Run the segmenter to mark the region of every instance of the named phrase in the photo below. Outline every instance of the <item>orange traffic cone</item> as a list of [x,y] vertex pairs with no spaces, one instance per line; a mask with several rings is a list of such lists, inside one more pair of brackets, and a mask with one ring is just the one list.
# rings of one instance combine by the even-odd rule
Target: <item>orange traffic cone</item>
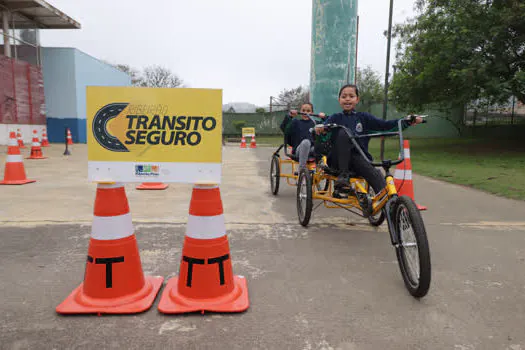
[[[404,140],[404,161],[398,164],[396,167],[394,175],[394,183],[398,192],[399,196],[405,195],[409,196],[415,203],[413,184],[412,177],[412,169],[410,157],[410,149],[408,140]],[[416,202],[417,209],[422,210],[427,210],[427,207],[418,205]]]
[[23,142],[22,136],[20,130],[21,129],[17,129],[17,136],[18,144],[19,148],[23,149],[26,148]]
[[48,141],[47,134],[46,130],[44,128],[42,135],[42,141],[41,146],[44,147],[49,147],[50,145]]
[[255,136],[256,135],[252,136],[250,146],[250,148],[254,148],[258,147],[256,145]]
[[245,137],[243,135],[241,142],[240,148],[247,148],[246,141]]
[[19,148],[17,141],[17,136],[13,130],[10,134],[10,141],[9,139],[7,158],[5,166],[4,176],[4,180],[0,182],[1,185],[21,185],[36,182],[36,180],[30,180],[26,178],[26,175],[22,157]]
[[67,132],[67,145],[73,145],[72,137],[70,129],[68,127]]
[[33,139],[30,157],[26,157],[26,159],[47,159],[47,157],[44,157],[42,151],[40,142],[37,134],[37,130],[33,130]]
[[98,183],[94,207],[94,216],[83,283],[78,287],[56,308],[56,312],[62,314],[84,314],[88,313],[107,314],[129,314],[143,312],[151,307],[162,285],[164,278],[160,276],[147,276],[143,274],[142,266],[125,189],[123,183],[109,184],[102,184]]
[[163,190],[167,188],[168,188],[169,184],[150,182],[145,182],[147,183],[143,183],[135,188],[138,190]]
[[158,308],[160,312],[168,314],[186,313],[199,311],[226,312],[242,312],[249,308],[249,299],[246,279],[242,276],[233,276],[230,250],[224,220],[222,202],[219,187],[214,185],[194,185],[189,211],[189,218],[182,253],[182,259],[178,277],[171,278],[163,292]]

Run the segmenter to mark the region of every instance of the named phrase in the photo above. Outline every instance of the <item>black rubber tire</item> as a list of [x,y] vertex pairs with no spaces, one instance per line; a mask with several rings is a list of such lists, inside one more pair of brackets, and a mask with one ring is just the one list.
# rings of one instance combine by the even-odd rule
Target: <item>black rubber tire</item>
[[[429,246],[427,238],[425,226],[419,210],[411,198],[406,196],[399,197],[394,210],[395,215],[394,219],[396,234],[400,244],[396,249],[396,253],[400,270],[406,287],[411,295],[416,298],[422,298],[427,294],[430,287],[431,279],[431,262]],[[416,241],[419,259],[419,281],[414,281],[407,269],[407,262],[405,257],[401,234],[399,228],[401,211],[406,208]]]
[[[279,190],[280,182],[280,175],[279,158],[277,155],[273,155],[271,160],[270,179],[271,191],[273,195],[277,195]],[[274,171],[275,169],[275,176],[271,176]]]
[[[385,211],[383,208],[380,213],[375,216],[372,216],[368,217],[368,220],[371,225],[377,227],[381,225],[384,221],[386,217],[385,215]],[[368,191],[370,194],[375,195],[375,191],[373,190],[372,186],[368,185],[369,188]]]
[[[302,169],[298,176],[297,185],[297,191],[296,200],[298,219],[300,224],[305,227],[308,225],[310,220],[313,206],[312,193],[312,179],[308,170]],[[301,185],[304,181],[306,188],[306,201],[304,209],[304,216],[301,210],[303,210],[300,197],[301,195]]]

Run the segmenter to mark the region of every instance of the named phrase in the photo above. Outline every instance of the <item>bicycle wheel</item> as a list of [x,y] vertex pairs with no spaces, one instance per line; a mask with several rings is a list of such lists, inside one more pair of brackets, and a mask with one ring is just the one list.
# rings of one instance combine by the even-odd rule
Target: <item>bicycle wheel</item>
[[394,221],[397,238],[399,242],[396,253],[401,273],[406,287],[412,296],[416,298],[420,298],[426,295],[429,289],[431,280],[431,264],[429,247],[424,223],[420,213],[415,204],[409,196],[400,196],[396,204]]
[[271,190],[273,195],[277,195],[279,190],[280,180],[280,175],[279,158],[277,155],[273,155],[272,157],[270,173],[270,178]]
[[[374,216],[369,216],[368,219],[369,223],[373,226],[379,227],[384,221],[385,219],[385,211],[383,208],[381,211]],[[376,194],[374,190],[371,185],[368,185],[368,191],[369,195],[373,197]]]
[[299,174],[298,180],[297,191],[297,208],[298,218],[301,225],[305,227],[307,226],[310,220],[312,211],[313,204],[312,199],[312,180],[310,175],[307,170],[303,169]]

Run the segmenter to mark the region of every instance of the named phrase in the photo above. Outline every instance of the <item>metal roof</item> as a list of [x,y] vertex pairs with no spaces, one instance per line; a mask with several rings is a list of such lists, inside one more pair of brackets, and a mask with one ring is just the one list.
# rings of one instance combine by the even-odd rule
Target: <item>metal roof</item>
[[9,25],[12,26],[14,21],[15,29],[29,29],[33,28],[46,29],[80,29],[82,25],[45,1],[43,0],[0,0],[0,11],[4,8],[6,8],[12,12],[13,18],[9,20]]

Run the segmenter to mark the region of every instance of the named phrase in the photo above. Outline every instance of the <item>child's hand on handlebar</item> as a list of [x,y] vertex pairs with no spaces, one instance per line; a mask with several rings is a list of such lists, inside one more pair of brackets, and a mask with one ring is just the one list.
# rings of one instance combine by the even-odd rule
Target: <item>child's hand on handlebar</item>
[[298,111],[296,110],[291,110],[290,112],[290,116],[292,117],[296,117],[298,115]]
[[410,126],[418,124],[423,123],[425,122],[424,117],[427,117],[425,116],[413,115],[409,115],[405,118],[409,123]]

